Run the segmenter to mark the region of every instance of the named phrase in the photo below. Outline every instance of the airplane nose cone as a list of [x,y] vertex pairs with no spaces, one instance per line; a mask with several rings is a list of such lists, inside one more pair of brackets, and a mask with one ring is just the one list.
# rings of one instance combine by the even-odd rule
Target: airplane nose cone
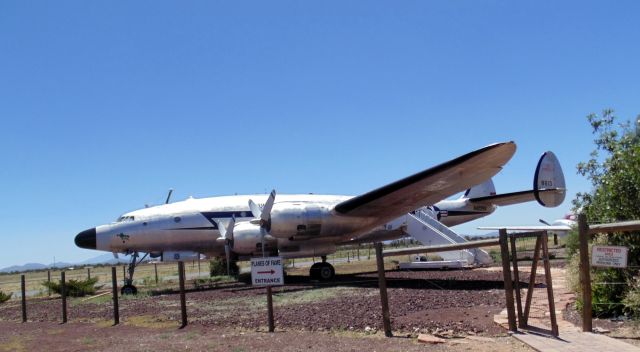
[[81,232],[75,237],[75,243],[78,247],[88,249],[96,249],[96,228],[92,228]]

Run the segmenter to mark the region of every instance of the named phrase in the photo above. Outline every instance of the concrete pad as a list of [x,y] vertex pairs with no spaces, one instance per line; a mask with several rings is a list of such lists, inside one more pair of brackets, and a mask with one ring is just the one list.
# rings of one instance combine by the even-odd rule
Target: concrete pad
[[610,352],[640,352],[640,348],[634,346],[607,336],[598,334],[573,331],[561,332],[559,338],[549,337],[530,333],[522,332],[514,334],[513,337],[523,342],[538,351],[545,352],[582,352],[587,351]]

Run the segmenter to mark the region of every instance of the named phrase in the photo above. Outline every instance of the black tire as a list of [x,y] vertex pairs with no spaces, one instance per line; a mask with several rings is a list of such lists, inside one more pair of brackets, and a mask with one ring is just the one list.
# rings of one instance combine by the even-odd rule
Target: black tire
[[330,264],[325,262],[326,263],[320,263],[322,264],[319,269],[317,274],[320,281],[329,281],[334,279],[335,277],[335,271],[334,267]]
[[124,285],[121,289],[121,294],[124,295],[136,295],[137,293],[137,289],[135,286],[131,285]]
[[311,267],[309,271],[310,278],[313,280],[320,280],[320,269],[323,263],[319,262],[318,263],[314,263]]

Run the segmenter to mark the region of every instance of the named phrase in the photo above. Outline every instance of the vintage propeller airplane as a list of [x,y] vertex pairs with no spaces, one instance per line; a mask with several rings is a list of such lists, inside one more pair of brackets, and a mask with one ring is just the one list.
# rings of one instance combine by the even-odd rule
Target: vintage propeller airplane
[[[334,277],[334,267],[326,261],[326,256],[335,252],[338,246],[359,243],[369,243],[400,238],[409,235],[428,245],[431,237],[442,232],[452,226],[491,214],[499,206],[537,200],[542,206],[555,207],[564,200],[565,190],[564,177],[557,158],[550,152],[544,153],[538,164],[532,190],[496,195],[491,177],[498,173],[517,150],[514,141],[490,145],[358,196],[301,194],[297,195],[276,195],[275,190],[268,195],[240,195],[193,199],[141,209],[124,214],[115,222],[86,230],[76,235],[75,242],[78,247],[132,255],[128,276],[122,289],[123,293],[137,293],[133,280],[134,268],[148,255],[166,260],[176,260],[197,256],[202,253],[210,257],[227,257],[227,264],[232,260],[247,260],[253,256],[278,255],[284,258],[321,257],[322,261],[312,265],[309,272],[312,278],[326,281]],[[460,199],[446,199],[464,190],[468,190]],[[146,253],[138,261],[139,253]]]
[[497,230],[504,229],[508,232],[517,232],[540,231],[546,231],[551,234],[554,234],[560,237],[567,236],[568,232],[577,227],[576,215],[572,213],[567,213],[563,218],[557,219],[550,223],[542,219],[538,221],[544,225],[528,225],[506,226],[488,226],[478,227],[479,230]]

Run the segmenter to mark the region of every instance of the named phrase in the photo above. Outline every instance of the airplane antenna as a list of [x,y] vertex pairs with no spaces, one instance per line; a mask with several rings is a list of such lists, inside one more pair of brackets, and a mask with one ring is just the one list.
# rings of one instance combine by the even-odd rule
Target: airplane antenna
[[168,194],[166,199],[165,204],[168,204],[170,200],[171,194],[172,196],[173,189],[169,189]]
[[551,226],[551,224],[550,224],[546,221],[542,219],[539,219],[539,223],[540,222],[546,225]]

